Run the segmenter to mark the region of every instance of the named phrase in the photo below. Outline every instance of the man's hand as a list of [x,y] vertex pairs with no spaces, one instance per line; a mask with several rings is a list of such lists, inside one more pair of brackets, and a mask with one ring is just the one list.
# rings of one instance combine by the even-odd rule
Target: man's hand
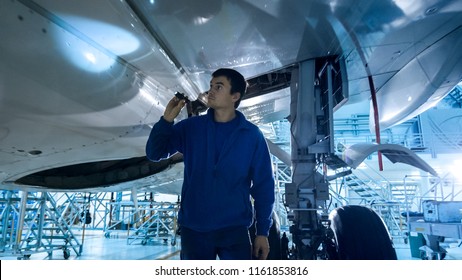
[[268,239],[266,236],[256,236],[253,246],[253,255],[258,259],[262,260],[266,260],[268,256],[270,249]]
[[169,102],[164,112],[163,118],[168,122],[173,122],[174,120],[179,114],[181,110],[185,105],[185,103],[186,103],[184,99],[180,99],[175,96]]

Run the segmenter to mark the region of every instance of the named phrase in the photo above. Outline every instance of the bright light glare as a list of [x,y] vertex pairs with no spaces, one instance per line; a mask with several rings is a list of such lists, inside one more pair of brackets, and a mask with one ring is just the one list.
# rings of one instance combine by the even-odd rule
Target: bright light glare
[[422,6],[425,4],[421,2],[423,1],[417,0],[394,0],[395,5],[402,10],[403,13],[407,15],[411,15],[422,9]]
[[138,49],[140,43],[134,35],[122,28],[107,23],[79,17],[66,15],[61,15],[62,18],[73,27],[55,33],[56,39],[61,51],[72,63],[85,70],[93,72],[101,72],[110,68],[115,62],[118,56],[130,53]]
[[150,104],[155,104],[158,102],[155,99],[145,88],[141,88],[139,92],[141,97],[147,102]]
[[462,164],[462,160],[454,160],[453,164],[449,167],[451,174],[458,180],[456,181],[462,182],[462,176],[461,172]]
[[92,53],[85,53],[84,55],[87,59],[89,61],[93,63],[94,65],[96,62],[96,58],[94,54]]
[[202,25],[207,23],[211,18],[201,17],[195,17],[193,21],[195,25]]

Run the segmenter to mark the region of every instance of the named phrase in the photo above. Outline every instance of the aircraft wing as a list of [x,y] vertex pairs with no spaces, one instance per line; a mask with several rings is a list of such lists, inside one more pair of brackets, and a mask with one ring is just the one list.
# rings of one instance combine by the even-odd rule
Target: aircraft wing
[[[56,190],[119,190],[121,186],[160,184],[159,180],[171,181],[176,175],[175,164],[181,163],[181,159],[156,164],[147,161],[143,154],[150,128],[160,118],[168,101],[177,91],[184,93],[192,100],[208,90],[210,75],[216,68],[227,67],[240,71],[248,80],[252,94],[242,104],[242,111],[258,125],[287,117],[290,104],[290,70],[302,61],[324,57],[333,57],[344,65],[341,71],[346,83],[348,104],[369,100],[373,89],[377,92],[379,121],[382,128],[389,127],[429,108],[462,79],[462,55],[460,51],[462,36],[462,2],[457,0],[403,1],[341,1],[295,0],[291,1],[209,0],[145,0],[99,1],[18,0],[0,2],[0,184],[2,188]],[[172,170],[172,177],[164,178],[160,174]],[[80,189],[71,184],[81,182]],[[184,111],[179,119],[187,117]]]

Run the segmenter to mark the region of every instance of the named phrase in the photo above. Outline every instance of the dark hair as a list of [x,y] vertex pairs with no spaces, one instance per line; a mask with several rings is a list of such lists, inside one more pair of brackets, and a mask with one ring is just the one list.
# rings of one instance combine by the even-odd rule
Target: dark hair
[[238,101],[233,105],[236,109],[239,105],[241,100],[245,94],[246,92],[247,87],[247,83],[244,77],[237,71],[233,69],[227,68],[221,68],[212,73],[212,77],[217,78],[215,77],[224,76],[229,80],[231,87],[231,94],[234,94],[238,92],[240,93],[240,97]]

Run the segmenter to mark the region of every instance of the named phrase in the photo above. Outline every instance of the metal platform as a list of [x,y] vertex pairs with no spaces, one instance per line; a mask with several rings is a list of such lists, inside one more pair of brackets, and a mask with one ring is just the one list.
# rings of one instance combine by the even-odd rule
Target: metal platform
[[36,193],[5,191],[0,201],[2,211],[0,227],[0,234],[1,238],[0,247],[0,256],[13,256],[19,259],[28,259],[34,254],[46,252],[51,258],[54,251],[59,250],[63,252],[64,259],[68,259],[73,250],[78,257],[82,251],[81,243],[73,233],[69,225],[62,218],[62,212],[51,195],[49,193],[41,192]]
[[139,243],[145,245],[150,242],[162,240],[166,243],[170,240],[171,245],[176,245],[177,229],[177,225],[178,203],[152,202],[140,202],[134,203],[129,201],[111,203],[105,208],[109,211],[106,216],[108,220],[105,224],[109,225],[104,230],[106,239],[122,234],[127,237],[127,244]]

